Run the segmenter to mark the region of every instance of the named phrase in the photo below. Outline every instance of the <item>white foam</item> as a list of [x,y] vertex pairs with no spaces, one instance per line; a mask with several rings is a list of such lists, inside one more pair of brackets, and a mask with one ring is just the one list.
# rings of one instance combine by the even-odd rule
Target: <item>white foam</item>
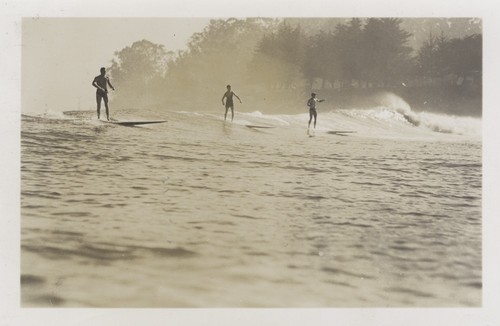
[[[377,137],[389,136],[394,137],[418,137],[433,138],[442,136],[446,134],[477,137],[481,137],[481,127],[482,123],[480,118],[454,116],[424,112],[413,112],[408,104],[394,95],[387,95],[385,104],[368,108],[361,108],[342,109],[329,112],[318,110],[317,131],[345,130],[356,131],[358,135]],[[240,125],[262,125],[289,128],[307,128],[310,113],[303,113],[290,115],[282,114],[266,114],[259,111],[252,112],[237,112],[233,123]],[[223,114],[187,112],[184,110],[183,114],[204,117],[218,120],[223,119]]]

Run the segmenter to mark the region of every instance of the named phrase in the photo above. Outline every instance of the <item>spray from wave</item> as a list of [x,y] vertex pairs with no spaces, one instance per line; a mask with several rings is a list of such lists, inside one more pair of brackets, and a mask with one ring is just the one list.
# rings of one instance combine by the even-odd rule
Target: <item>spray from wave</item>
[[428,129],[435,132],[465,135],[477,136],[481,134],[481,121],[479,118],[467,117],[459,117],[450,115],[425,112],[413,112],[410,105],[397,95],[390,93],[383,93],[378,96],[378,100],[382,106],[380,109],[386,109],[400,114],[411,124],[417,127],[427,128]]
[[[356,131],[358,136],[377,137],[413,138],[417,137],[434,138],[442,134],[469,136],[475,139],[481,137],[481,118],[473,117],[463,117],[427,112],[414,112],[408,103],[398,96],[391,93],[383,93],[374,98],[372,107],[334,109],[327,111],[329,107],[319,107],[319,111],[317,130],[327,132],[333,130],[349,130]],[[288,114],[268,114],[258,111],[253,112],[237,112],[234,124],[272,126],[287,129],[301,130],[307,128],[309,113],[286,115]],[[58,112],[48,111],[31,115],[23,114],[24,119],[28,116],[40,119],[69,120],[90,120],[97,119],[93,110],[91,111],[72,111]],[[202,112],[190,111],[164,112],[151,111],[145,112],[141,110],[141,119],[154,117],[160,119],[168,119],[168,115],[175,113],[190,116],[189,120],[195,119],[223,120],[223,115],[219,112]],[[118,119],[130,119],[137,116],[137,110],[121,110],[115,114]]]
[[[437,137],[442,134],[470,136],[476,139],[481,136],[481,119],[472,117],[462,117],[425,112],[414,112],[408,103],[396,95],[389,93],[379,94],[373,102],[374,107],[335,109],[325,113],[320,107],[319,112],[317,131],[338,130],[356,130],[358,134],[373,137],[381,137],[385,136],[396,137],[414,136]],[[261,124],[285,127],[302,128],[306,127],[309,117],[307,113],[292,115],[268,115],[258,111],[248,113],[239,113],[239,118],[235,123],[248,124]]]

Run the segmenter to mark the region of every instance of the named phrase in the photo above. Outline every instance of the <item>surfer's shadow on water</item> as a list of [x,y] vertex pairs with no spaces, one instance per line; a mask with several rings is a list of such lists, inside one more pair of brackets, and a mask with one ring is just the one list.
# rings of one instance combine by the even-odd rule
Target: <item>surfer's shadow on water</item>
[[[325,134],[339,136],[345,137],[356,133],[356,131],[339,131],[333,130],[325,131],[323,130],[318,132],[320,132],[320,134]],[[316,135],[316,130],[314,129],[309,129],[311,128],[307,129],[307,135],[310,137],[315,137]]]
[[348,134],[331,131],[328,131],[327,134],[338,136],[340,136],[344,137],[348,136]]

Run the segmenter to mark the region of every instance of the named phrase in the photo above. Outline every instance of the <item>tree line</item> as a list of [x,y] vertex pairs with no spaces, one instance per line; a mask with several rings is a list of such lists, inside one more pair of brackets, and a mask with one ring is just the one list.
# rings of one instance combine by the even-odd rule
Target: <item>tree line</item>
[[232,84],[236,91],[241,88],[246,99],[261,105],[273,105],[279,102],[285,104],[298,100],[313,89],[331,89],[339,92],[354,88],[371,89],[375,88],[414,87],[429,84],[443,84],[464,85],[468,82],[478,85],[482,68],[482,34],[474,34],[460,38],[448,38],[443,34],[436,36],[431,34],[419,49],[413,49],[408,42],[412,35],[401,27],[402,19],[394,18],[354,18],[347,22],[336,24],[335,28],[311,34],[300,25],[277,19],[261,18],[235,19],[213,19],[203,31],[193,34],[185,50],[174,53],[166,51],[163,45],[155,44],[146,40],[138,41],[116,53],[109,71],[117,87],[121,89],[114,101],[130,106],[172,104],[187,108],[208,103],[219,103],[226,84]]

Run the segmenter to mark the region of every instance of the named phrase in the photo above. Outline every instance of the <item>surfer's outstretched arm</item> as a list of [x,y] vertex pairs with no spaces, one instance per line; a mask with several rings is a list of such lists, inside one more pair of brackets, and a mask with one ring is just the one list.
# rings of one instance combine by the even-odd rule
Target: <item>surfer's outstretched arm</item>
[[111,88],[111,89],[115,90],[111,83],[110,82],[109,78],[106,78],[107,82],[107,83]]
[[234,95],[237,99],[238,97],[238,99],[240,102],[241,104],[242,102],[238,95],[235,95],[237,94],[233,92]]

